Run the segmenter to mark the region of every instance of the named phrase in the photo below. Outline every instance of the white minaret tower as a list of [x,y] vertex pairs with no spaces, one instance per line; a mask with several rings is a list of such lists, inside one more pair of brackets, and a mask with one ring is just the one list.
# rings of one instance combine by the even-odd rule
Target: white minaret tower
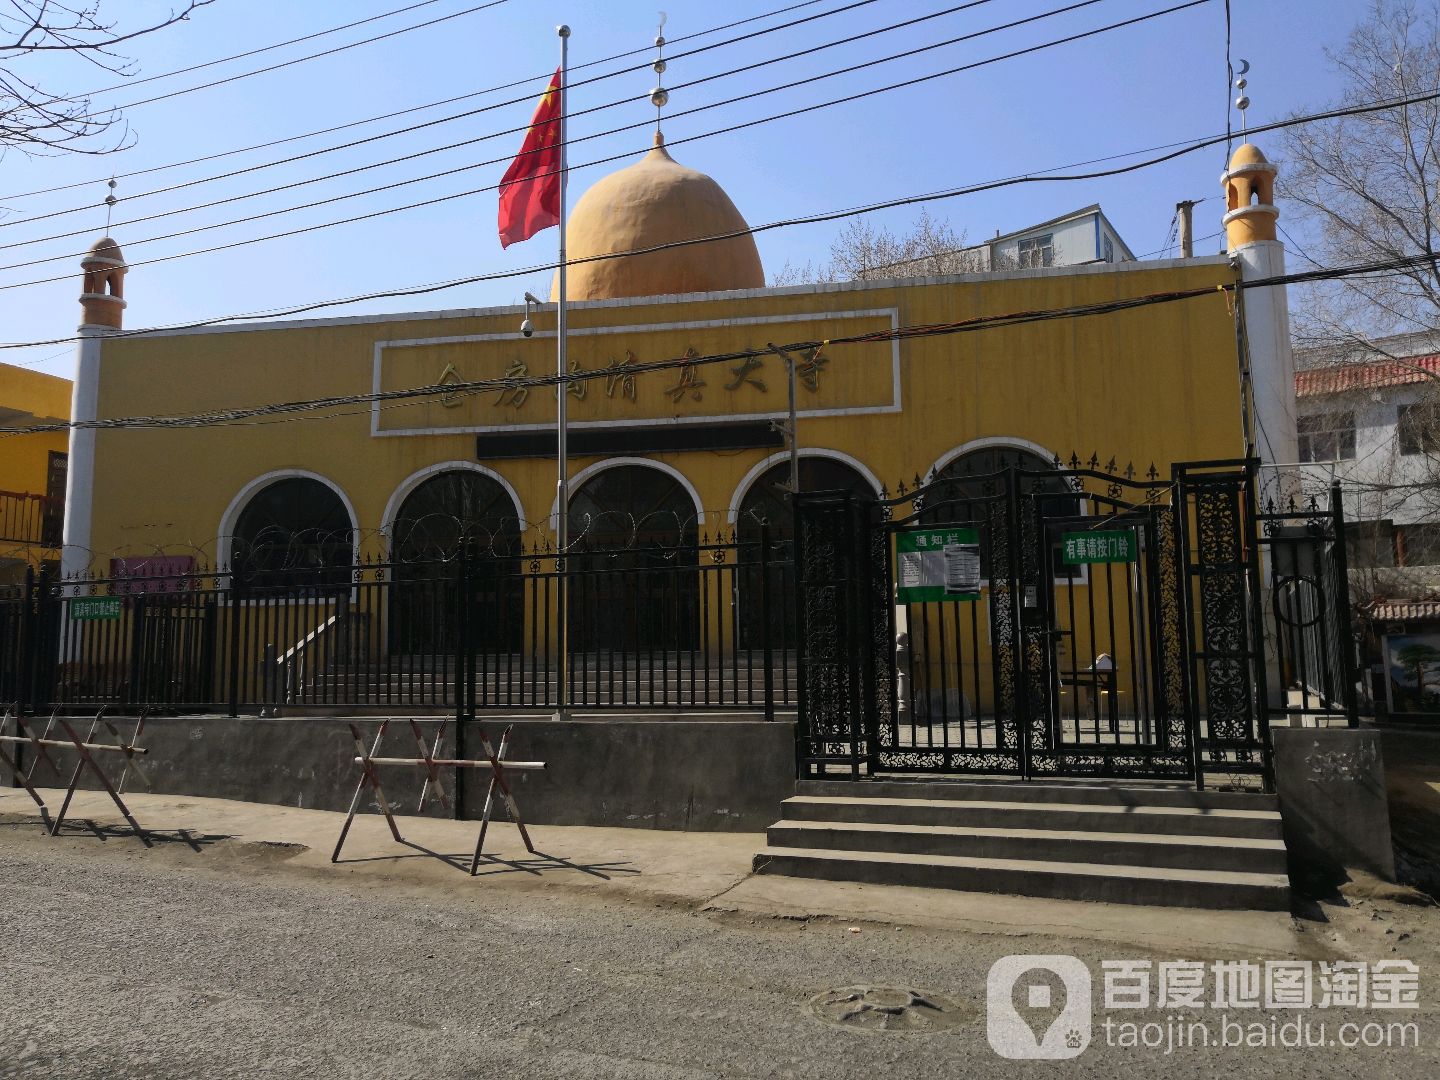
[[[1286,287],[1282,285],[1244,290],[1243,299],[1252,385],[1252,436],[1258,456],[1265,465],[1292,465],[1298,458],[1293,359]],[[1228,252],[1240,269],[1242,279],[1247,281],[1285,275],[1285,249],[1276,236],[1277,209],[1273,200],[1277,169],[1256,146],[1247,142],[1235,151],[1221,180],[1225,193],[1227,211],[1224,217]],[[1235,103],[1243,115],[1249,104],[1243,75],[1249,66],[1242,61],[1241,75],[1235,87],[1243,93]]]
[[[77,360],[71,411],[72,422],[94,421],[98,416],[98,405],[101,353],[104,338],[122,330],[124,309],[123,282],[128,269],[118,244],[108,236],[98,241],[80,263],[85,274],[81,302],[83,318],[78,328]],[[88,571],[91,565],[91,520],[93,503],[96,435],[95,429],[72,428],[70,432],[63,545],[61,561],[62,575],[68,577]],[[113,194],[106,199],[113,206]]]

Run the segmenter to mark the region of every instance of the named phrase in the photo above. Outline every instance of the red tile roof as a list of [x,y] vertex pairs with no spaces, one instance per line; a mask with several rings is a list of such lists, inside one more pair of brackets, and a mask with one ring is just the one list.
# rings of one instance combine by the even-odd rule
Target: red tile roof
[[1440,600],[1375,600],[1369,606],[1369,614],[1374,619],[1382,621],[1399,621],[1440,618]]
[[1297,371],[1295,375],[1295,390],[1297,398],[1359,390],[1419,383],[1433,377],[1440,377],[1440,355],[1429,355],[1398,360],[1386,360],[1322,367]]

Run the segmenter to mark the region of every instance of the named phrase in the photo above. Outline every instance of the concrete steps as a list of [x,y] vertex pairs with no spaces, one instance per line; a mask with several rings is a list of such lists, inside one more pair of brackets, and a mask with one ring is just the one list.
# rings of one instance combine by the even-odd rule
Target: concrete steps
[[756,872],[854,881],[1155,905],[1288,910],[1289,888],[1278,804],[1273,796],[1240,792],[1200,792],[1178,785],[1133,786],[1010,782],[802,781],[768,832],[768,846],[755,857]]

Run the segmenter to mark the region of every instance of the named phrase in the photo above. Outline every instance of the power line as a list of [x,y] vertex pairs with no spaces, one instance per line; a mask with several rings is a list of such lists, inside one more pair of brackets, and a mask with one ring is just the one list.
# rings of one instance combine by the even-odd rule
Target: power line
[[446,15],[333,48],[197,85],[110,107],[100,112],[81,114],[77,119],[99,118],[112,113],[125,111],[141,106],[240,81],[254,76],[279,70],[392,38],[415,30],[427,28],[504,4],[509,0],[488,0],[488,2]]
[[[272,187],[119,222],[120,227],[215,207],[305,186],[472,145],[528,130],[528,124],[494,131],[478,136],[381,161]],[[499,103],[337,145],[128,196],[122,201],[128,203],[140,199],[230,178],[343,150],[473,116],[516,102]],[[674,92],[778,63],[784,62],[986,4],[994,0],[969,0],[964,3],[929,14],[675,85],[668,89]],[[811,79],[777,88],[782,90],[852,72],[861,68],[916,54],[1098,3],[1103,0],[1081,0],[1069,6],[1037,16],[844,69],[824,73]],[[94,210],[93,203],[0,223],[3,228]],[[632,94],[604,104],[570,112],[567,120],[635,102],[638,96]],[[90,230],[79,230],[0,245],[0,250],[31,245],[86,234]],[[509,157],[468,164],[462,168],[412,179],[404,183],[416,183],[507,161]],[[647,121],[567,141],[567,145],[650,125]],[[727,105],[747,98],[740,97],[693,109],[668,114],[668,119]],[[341,199],[374,193],[379,188],[336,197]],[[610,77],[606,75],[579,83],[573,83],[572,87]],[[57,261],[75,256],[63,255],[46,261]],[[745,40],[737,37],[724,44]],[[225,222],[210,227],[223,227]]]
[[[570,260],[569,265],[631,257],[669,249],[711,243],[797,225],[821,223],[902,206],[922,204],[1020,184],[1100,179],[1151,167],[1224,142],[1226,134],[1188,143],[1163,155],[1113,169],[1057,176],[1046,174],[1055,170],[1021,175],[807,216],[787,219],[722,234]],[[374,300],[414,296],[443,291],[460,286],[532,275],[557,269],[559,264],[549,263],[508,271],[501,271],[293,306],[108,334],[109,339],[197,329],[224,324],[279,318]],[[1422,95],[1338,109],[1257,126],[1253,130],[1256,134],[1346,116],[1397,108],[1440,98],[1440,89]],[[0,343],[0,351],[78,342],[75,336],[26,342]]]
[[[1098,316],[1225,293],[1384,272],[1434,261],[1430,255],[1422,254],[1386,261],[1244,280],[1237,278],[1228,284],[1173,290],[1090,304],[1048,309],[1017,311],[940,324],[921,324],[826,339],[792,342],[778,347],[785,352],[804,352],[842,345],[927,338],[1066,319]],[[445,394],[545,388],[606,378],[610,370],[599,368],[544,375],[431,384],[415,388],[309,399],[193,414],[162,416],[139,416],[37,425],[24,428],[0,428],[0,433],[11,435],[36,434],[70,430],[106,430],[126,428],[162,429],[223,426],[253,418],[312,412],[351,405],[370,404],[427,398]],[[774,345],[696,356],[688,355],[626,366],[625,373],[634,374],[716,364],[773,355]]]
[[302,36],[182,68],[120,83],[99,89],[56,100],[83,101],[104,94],[196,71],[312,40],[435,4],[441,0],[420,0],[407,6]]
[[[553,72],[547,71],[529,77],[425,104],[365,118],[326,128],[203,156],[94,179],[9,195],[0,196],[0,200],[13,200],[104,184],[110,179],[127,179],[216,160],[386,120],[530,84],[540,79],[549,79]],[[724,42],[720,42],[681,55],[688,56],[763,34],[791,28],[804,23],[870,5],[878,0],[855,0],[840,7]],[[804,0],[774,10],[671,39],[672,45],[811,6],[823,0]],[[642,47],[572,66],[573,72],[652,51],[650,47]],[[645,69],[650,66],[644,63],[573,83],[572,87]],[[528,98],[515,98],[492,107],[496,108],[524,102]],[[447,119],[458,119],[475,113],[463,113]],[[87,206],[61,212],[67,213],[94,207]]]
[[[983,60],[880,87],[668,142],[673,146],[725,134],[902,89],[1077,41],[1209,3],[1211,0],[1188,0],[1175,6]],[[196,250],[130,262],[131,266],[151,265],[202,254],[208,254],[368,220],[481,194],[499,188],[495,184],[346,218]],[[407,185],[405,181],[274,211],[126,243],[130,245],[175,238],[333,203]],[[825,76],[818,76],[686,111],[696,112],[790,88]],[[630,158],[635,150],[567,167],[570,172]],[[0,286],[0,291],[68,280],[69,274]],[[5,270],[81,257],[81,252],[0,267]],[[435,176],[449,175],[475,166],[464,166]],[[649,126],[652,120],[626,127]],[[623,126],[603,135],[627,130]]]

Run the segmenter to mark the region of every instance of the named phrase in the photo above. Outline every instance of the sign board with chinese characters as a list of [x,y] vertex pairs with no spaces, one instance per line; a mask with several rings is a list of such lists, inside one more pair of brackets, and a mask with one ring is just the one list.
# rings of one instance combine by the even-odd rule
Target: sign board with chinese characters
[[1066,565],[1077,565],[1097,563],[1126,563],[1135,562],[1137,557],[1137,546],[1135,533],[1128,529],[1116,530],[1098,530],[1064,533],[1061,542],[1062,561]]
[[949,527],[900,530],[896,533],[897,567],[897,602],[918,603],[934,601],[972,601],[979,598],[981,585],[980,553],[978,531],[972,528]]
[[[570,373],[592,376],[567,383],[569,428],[578,431],[782,418],[787,412],[787,364],[766,345],[890,333],[900,320],[895,308],[614,326],[577,326],[578,313],[573,313],[566,341]],[[398,406],[376,401],[371,417],[372,434],[379,436],[553,431],[557,388],[524,382],[554,375],[554,332],[541,329],[529,340],[514,332],[379,342],[374,347],[373,391],[383,393],[440,385],[446,391]],[[884,336],[878,340],[794,350],[798,414],[802,417],[900,412],[899,342]],[[482,391],[465,390],[465,383],[514,380]],[[708,364],[702,358],[726,354],[733,358]]]
[[69,617],[76,621],[95,621],[120,619],[122,611],[122,599],[117,596],[107,596],[105,597],[78,597],[70,600],[68,608]]

